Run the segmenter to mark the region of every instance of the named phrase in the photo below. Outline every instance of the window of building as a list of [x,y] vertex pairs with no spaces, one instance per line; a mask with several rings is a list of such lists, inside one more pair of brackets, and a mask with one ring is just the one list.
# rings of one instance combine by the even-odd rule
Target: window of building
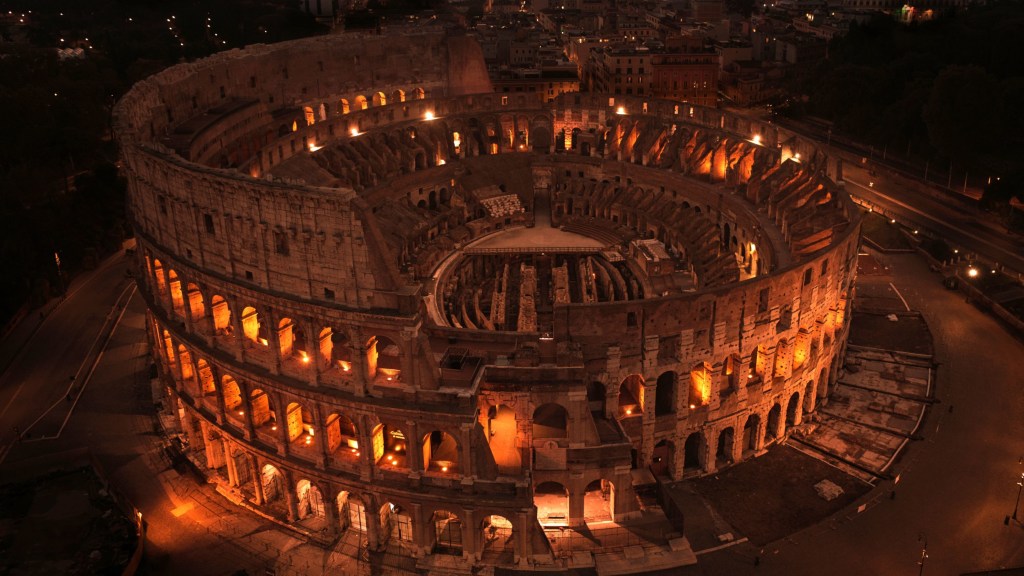
[[206,232],[212,235],[215,235],[215,230],[214,221],[212,215],[208,214],[204,214],[203,219]]

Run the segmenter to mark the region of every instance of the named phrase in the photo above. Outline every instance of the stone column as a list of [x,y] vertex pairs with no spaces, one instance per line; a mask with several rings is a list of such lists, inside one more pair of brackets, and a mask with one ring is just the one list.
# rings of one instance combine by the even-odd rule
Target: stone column
[[271,395],[275,409],[276,441],[278,454],[285,458],[288,455],[290,446],[290,441],[288,437],[286,406],[282,400],[281,394],[267,390],[267,395]]
[[244,307],[240,306],[237,300],[233,298],[227,303],[232,310],[231,320],[233,325],[233,333],[235,345],[234,353],[236,362],[245,363],[245,344],[246,338],[244,332],[242,320],[242,310]]
[[460,425],[459,451],[459,466],[462,476],[471,478],[474,474],[472,453],[473,455],[472,436],[472,432],[475,425],[475,421],[470,423],[465,423]]
[[708,474],[716,472],[717,467],[717,447],[719,431],[710,429],[705,431],[704,440],[704,454],[703,471]]
[[416,421],[410,420],[406,422],[406,443],[407,463],[411,473],[421,473],[424,469],[424,463],[422,460],[422,444]]
[[650,465],[652,460],[656,419],[655,413],[656,409],[656,377],[646,379],[642,387],[644,398],[644,404],[641,416],[641,431],[642,437],[640,449],[638,456],[639,460],[638,467],[646,467]]
[[255,502],[257,506],[263,506],[266,502],[262,484],[262,473],[257,459],[253,454],[248,454],[247,458],[251,465],[254,488]]
[[291,471],[286,468],[279,468],[279,472],[283,477],[285,486],[283,487],[287,508],[287,518],[289,522],[294,522],[298,520],[297,500],[297,496],[295,492],[295,483]]
[[585,504],[584,500],[585,488],[579,480],[572,479],[569,483],[569,505],[568,524],[573,527],[578,527],[585,524]]

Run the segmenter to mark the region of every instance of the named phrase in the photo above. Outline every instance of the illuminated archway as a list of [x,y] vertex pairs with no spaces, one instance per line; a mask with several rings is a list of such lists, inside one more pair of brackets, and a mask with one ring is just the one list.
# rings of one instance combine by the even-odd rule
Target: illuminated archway
[[563,485],[557,482],[549,481],[536,486],[534,492],[534,504],[537,509],[538,521],[543,525],[567,525],[569,516],[569,492]]

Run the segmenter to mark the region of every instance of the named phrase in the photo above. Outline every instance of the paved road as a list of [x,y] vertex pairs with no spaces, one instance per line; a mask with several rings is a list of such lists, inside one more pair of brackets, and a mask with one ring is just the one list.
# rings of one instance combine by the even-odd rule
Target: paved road
[[873,205],[882,207],[898,215],[897,219],[906,219],[931,231],[948,242],[951,246],[975,252],[1024,274],[1024,242],[1020,237],[1008,234],[1001,226],[987,220],[976,210],[932,195],[896,181],[884,174],[871,175],[863,168],[846,166],[844,170],[846,189],[851,195],[865,199]]
[[[0,460],[15,438],[15,426],[25,437],[54,436],[74,402],[65,399],[70,389],[75,396],[91,366],[90,353],[98,350],[102,340],[102,327],[113,324],[114,302],[133,283],[125,275],[126,261],[118,256],[107,260],[96,270],[71,285],[65,299],[44,308],[45,319],[35,315],[23,321],[24,326],[4,342],[6,369],[0,376]],[[45,422],[38,420],[48,414],[54,422]]]
[[701,564],[686,573],[706,575],[759,574],[788,575],[826,573],[840,575],[917,574],[922,546],[927,538],[928,550],[924,573],[930,575],[953,575],[985,569],[1024,566],[1024,525],[1003,525],[1004,517],[1011,513],[1017,489],[1016,480],[1024,470],[1024,393],[1020,375],[1024,367],[1024,345],[990,317],[966,303],[961,293],[944,290],[939,281],[915,255],[879,256],[891,269],[894,283],[912,308],[922,311],[934,337],[936,359],[941,362],[937,372],[937,403],[920,427],[923,440],[912,444],[893,470],[902,476],[893,501],[885,497],[892,487],[886,484],[868,498],[874,503],[862,514],[853,509],[765,548],[760,565],[754,568],[753,558],[760,552],[745,544],[700,556]]

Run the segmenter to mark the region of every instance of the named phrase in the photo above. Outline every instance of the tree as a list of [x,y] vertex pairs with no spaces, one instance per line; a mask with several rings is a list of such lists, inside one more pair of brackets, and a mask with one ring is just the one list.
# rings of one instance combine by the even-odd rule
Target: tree
[[997,81],[981,67],[952,65],[943,69],[936,78],[922,115],[927,128],[930,141],[934,147],[959,163],[970,165],[987,152],[992,150],[1000,143],[1004,128],[1003,102]]

